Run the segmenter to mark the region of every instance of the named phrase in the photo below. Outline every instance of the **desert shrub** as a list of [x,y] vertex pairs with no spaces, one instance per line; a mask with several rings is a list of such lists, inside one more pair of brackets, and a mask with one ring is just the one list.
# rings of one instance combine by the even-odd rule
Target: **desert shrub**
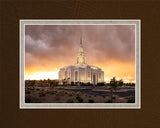
[[31,103],[31,98],[29,97],[25,97],[25,103]]
[[64,92],[60,91],[59,90],[59,94],[62,94]]
[[112,97],[112,99],[115,99],[115,97]]
[[[63,95],[63,92],[61,91],[59,91],[59,95]],[[58,93],[57,94],[58,96]]]
[[91,85],[89,81],[87,84],[87,86],[90,86]]
[[79,82],[75,82],[75,84],[74,82],[75,86],[78,86]]
[[135,103],[135,98],[129,98],[127,101],[127,103]]
[[88,96],[91,98],[92,98],[92,96]]
[[104,82],[100,82],[102,83],[97,83],[98,86],[104,86],[105,85]]
[[113,102],[109,99],[104,102],[106,103],[111,103]]
[[72,96],[72,93],[67,94],[70,96]]
[[51,92],[48,90],[45,92],[48,94]]
[[69,94],[69,96],[72,96],[72,94]]
[[57,90],[55,89],[50,90],[53,91],[56,93],[57,93]]
[[88,103],[94,103],[94,100],[92,99],[88,99]]
[[42,102],[38,99],[33,99],[32,103],[40,103]]
[[67,103],[74,103],[73,99],[69,99],[68,98]]
[[85,96],[87,97],[89,95],[86,94]]
[[65,90],[65,94],[68,94],[67,90],[66,92]]
[[52,95],[56,93],[53,91],[50,92],[51,96]]
[[76,94],[72,91],[72,93],[71,91],[72,95]]
[[56,96],[59,96],[59,93],[57,93]]
[[102,97],[105,98],[105,96]]
[[82,81],[81,86],[84,86],[84,83]]
[[30,94],[30,91],[29,90],[25,90],[26,95],[27,94]]
[[63,93],[65,92],[61,91],[58,93],[62,96],[65,94]]
[[77,92],[76,95],[76,96],[80,96],[81,92]]
[[80,104],[81,102],[82,104],[83,100],[80,96],[76,96],[76,98]]
[[39,91],[41,89],[38,88],[35,90]]
[[56,86],[59,86],[58,83],[59,82],[56,82]]
[[96,95],[93,96],[96,97]]
[[45,95],[45,93],[43,91],[39,93],[40,98],[41,97],[44,97]]
[[71,86],[74,86],[74,82],[71,82]]

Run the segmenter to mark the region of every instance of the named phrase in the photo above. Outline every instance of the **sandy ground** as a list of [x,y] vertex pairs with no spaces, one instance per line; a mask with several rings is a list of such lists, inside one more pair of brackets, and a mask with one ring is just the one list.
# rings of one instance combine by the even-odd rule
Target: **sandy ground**
[[[93,103],[103,103],[110,99],[110,90],[106,87],[90,87],[92,86],[84,87],[83,86],[79,87],[75,86],[77,87],[72,86],[68,87],[60,87],[58,86],[54,88],[46,87],[37,87],[33,89],[34,88],[26,88],[26,90],[27,90],[25,95],[27,100],[28,98],[30,103],[66,103],[68,100],[73,102],[75,103],[79,103],[78,99],[77,101],[77,96],[82,97],[80,98],[84,101],[81,103],[88,103],[88,100],[91,99],[95,102]],[[130,97],[134,97],[135,93],[135,89],[133,88],[122,88],[115,92],[114,91],[113,97],[115,97],[116,98],[112,100],[114,104],[115,103],[126,103],[128,98]],[[30,94],[27,93],[29,90]]]

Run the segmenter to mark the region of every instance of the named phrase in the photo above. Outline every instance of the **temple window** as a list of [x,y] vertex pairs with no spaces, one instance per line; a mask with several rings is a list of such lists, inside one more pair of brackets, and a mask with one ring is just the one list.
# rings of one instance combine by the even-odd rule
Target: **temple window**
[[101,78],[101,73],[99,73],[99,78]]
[[75,75],[75,81],[77,81],[78,73],[76,70]]
[[88,72],[88,77],[90,77],[90,72]]
[[65,71],[65,80],[67,77],[67,71]]

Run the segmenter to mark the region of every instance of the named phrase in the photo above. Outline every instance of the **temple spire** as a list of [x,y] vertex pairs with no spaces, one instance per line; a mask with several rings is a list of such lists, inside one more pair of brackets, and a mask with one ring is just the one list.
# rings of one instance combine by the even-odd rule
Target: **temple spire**
[[82,48],[82,35],[80,38],[80,45]]
[[83,52],[82,41],[82,35],[80,38],[80,43],[79,52]]
[[78,54],[77,59],[77,64],[85,64],[86,63],[85,60],[86,62],[85,58],[85,57],[82,45],[82,35],[80,38],[80,45]]

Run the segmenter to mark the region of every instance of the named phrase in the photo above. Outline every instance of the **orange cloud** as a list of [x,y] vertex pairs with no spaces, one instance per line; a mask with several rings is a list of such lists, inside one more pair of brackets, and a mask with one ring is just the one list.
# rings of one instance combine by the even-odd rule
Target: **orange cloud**
[[84,50],[87,60],[87,64],[97,66],[101,68],[104,72],[104,76],[107,81],[112,77],[115,76],[119,79],[121,78],[127,81],[135,81],[135,26],[133,25],[55,25],[51,26],[45,25],[26,25],[25,40],[25,79],[46,79],[47,77],[51,79],[58,79],[56,74],[59,68],[64,67],[62,66],[72,65],[76,63],[76,57],[78,52],[80,35],[83,35],[83,44]]

